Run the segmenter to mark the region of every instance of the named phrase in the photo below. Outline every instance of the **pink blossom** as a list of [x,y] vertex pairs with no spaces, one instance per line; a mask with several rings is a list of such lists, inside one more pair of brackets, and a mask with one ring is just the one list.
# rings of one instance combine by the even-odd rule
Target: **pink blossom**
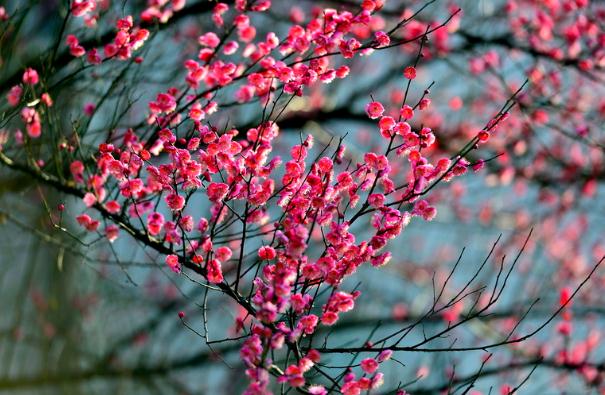
[[36,70],[31,68],[27,68],[24,73],[22,78],[23,82],[24,83],[28,85],[35,85],[39,82],[39,78],[38,74]]
[[388,131],[392,129],[395,125],[396,124],[395,119],[389,116],[384,116],[380,119],[379,124],[379,126],[381,130]]
[[171,254],[166,256],[165,261],[172,271],[178,274],[181,273],[181,266],[179,262],[178,256],[173,254]]
[[259,248],[258,254],[259,258],[265,260],[270,260],[275,259],[276,255],[276,252],[274,248],[267,246],[263,246]]
[[87,207],[90,207],[94,205],[97,201],[97,197],[93,194],[89,192],[85,194],[83,198],[83,201]]
[[76,219],[78,223],[82,226],[86,228],[86,230],[91,232],[96,231],[100,223],[98,220],[96,220],[92,219],[89,215],[85,214],[82,214],[78,216],[77,215]]
[[108,212],[114,214],[118,213],[120,210],[120,205],[117,201],[113,200],[112,200],[105,203],[105,207]]
[[405,120],[409,120],[409,119],[413,118],[414,114],[414,110],[409,105],[405,105],[401,108],[400,113],[401,117]]
[[207,188],[208,199],[213,202],[220,201],[226,197],[229,189],[228,185],[224,183],[210,183]]
[[375,39],[379,46],[383,46],[381,47],[388,46],[390,43],[390,38],[387,33],[386,33],[382,31],[377,31],[379,32],[375,32]]
[[382,104],[379,102],[374,101],[369,103],[366,106],[366,112],[369,118],[374,119],[381,117],[384,112],[384,108]]
[[81,17],[96,9],[96,1],[92,0],[74,0],[71,4],[71,11],[74,16]]
[[7,95],[7,100],[10,106],[14,107],[18,105],[20,101],[22,93],[23,90],[21,86],[17,85],[14,85],[9,91]]
[[367,358],[363,360],[362,360],[360,364],[361,367],[364,372],[368,374],[373,374],[378,368],[378,363],[375,359],[371,358]]
[[105,229],[105,233],[106,237],[110,243],[112,243],[118,238],[119,234],[119,227],[113,224],[109,224]]
[[84,181],[83,176],[84,169],[84,165],[81,161],[77,160],[73,161],[70,165],[70,170],[73,177],[76,182],[80,183]]
[[75,57],[79,57],[83,56],[86,52],[85,48],[80,45],[79,41],[75,35],[71,34],[67,36],[66,41],[70,49],[70,54]]
[[314,332],[319,320],[317,316],[312,314],[301,317],[300,322],[302,329],[305,334],[311,334]]
[[165,197],[165,200],[169,208],[174,211],[178,211],[182,209],[184,207],[185,203],[185,198],[175,193],[171,193]]
[[152,113],[170,113],[176,109],[176,102],[175,98],[171,95],[166,93],[159,93],[156,98],[156,102],[150,102],[149,107]]
[[149,233],[154,236],[159,234],[161,231],[163,227],[164,223],[164,218],[162,214],[160,213],[155,212],[148,215],[147,220],[147,228]]
[[42,102],[43,103],[48,107],[52,107],[53,105],[53,101],[49,93],[43,93],[40,98]]
[[21,117],[26,125],[26,129],[28,134],[31,138],[36,138],[40,137],[41,133],[41,124],[39,115],[37,111],[33,108],[29,107],[24,107],[21,112]]
[[229,260],[232,256],[232,252],[230,248],[225,246],[218,248],[215,253],[216,258],[221,262],[225,262]]
[[223,281],[223,277],[222,270],[220,262],[216,258],[208,261],[206,268],[208,281],[215,284],[221,283]]
[[376,358],[377,362],[383,362],[390,359],[393,353],[391,350],[385,350],[381,352],[380,352],[379,356]]

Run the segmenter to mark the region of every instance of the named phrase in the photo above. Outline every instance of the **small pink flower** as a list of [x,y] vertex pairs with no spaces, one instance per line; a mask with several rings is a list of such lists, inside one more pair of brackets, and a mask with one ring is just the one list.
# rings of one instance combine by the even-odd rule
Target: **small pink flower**
[[428,109],[431,103],[431,99],[427,98],[422,98],[419,104],[419,109],[422,110]]
[[300,319],[300,323],[302,327],[303,332],[306,334],[311,334],[314,332],[319,320],[317,316],[312,314],[311,314],[304,316]]
[[560,292],[559,303],[561,307],[569,305],[572,297],[572,289],[569,287],[565,287],[560,290]]
[[127,17],[119,19],[116,23],[116,28],[119,30],[130,30],[133,26],[134,25],[132,16],[128,15]]
[[361,389],[358,383],[354,381],[351,381],[347,382],[342,386],[341,391],[343,395],[360,395],[361,393]]
[[71,11],[74,16],[79,17],[83,16],[96,9],[96,2],[93,0],[74,0],[71,6]]
[[388,46],[390,43],[390,38],[386,32],[382,31],[379,31],[375,32],[375,38],[378,43],[380,47]]
[[99,225],[99,221],[97,220],[93,220],[89,215],[85,214],[82,214],[78,216],[77,215],[76,219],[79,224],[84,227],[89,231],[92,232],[92,231],[96,231]]
[[368,202],[371,206],[376,208],[384,206],[385,200],[385,196],[379,193],[375,193],[368,196]]
[[401,108],[400,113],[401,117],[406,120],[407,120],[411,119],[414,115],[414,112],[412,108],[408,105],[405,105]]
[[333,166],[333,160],[327,157],[322,157],[317,163],[320,170],[324,173],[328,173],[332,170]]
[[80,161],[76,160],[70,164],[70,171],[74,179],[77,183],[82,183],[84,180],[83,174],[84,172],[84,164]]
[[322,324],[329,326],[333,325],[337,321],[339,317],[338,316],[335,312],[327,311],[329,312],[326,312],[322,315],[321,320]]
[[105,229],[105,234],[109,242],[112,243],[118,238],[119,234],[119,227],[115,225],[111,224],[112,225],[108,225]]
[[219,45],[220,41],[219,37],[213,32],[208,32],[198,38],[198,40],[199,44],[206,47],[215,48]]
[[197,227],[198,230],[202,233],[206,232],[208,230],[209,226],[209,222],[206,218],[202,217],[199,221]]
[[341,66],[337,69],[336,70],[336,77],[341,79],[346,77],[349,73],[350,72],[350,68],[347,66],[343,66],[345,65]]
[[558,324],[556,329],[561,335],[566,336],[570,336],[572,332],[573,328],[572,323],[569,321],[563,321]]
[[185,198],[175,193],[170,193],[172,194],[167,195],[165,199],[166,202],[169,208],[174,211],[178,211],[182,209],[184,207],[185,203]]
[[89,192],[85,194],[83,198],[83,201],[87,207],[90,207],[94,205],[97,201],[97,199],[95,195]]
[[30,107],[24,107],[21,112],[21,119],[25,122],[28,135],[32,138],[38,138],[41,134],[41,126],[40,119],[39,115],[36,110]]
[[398,122],[394,127],[394,129],[395,133],[399,135],[404,136],[408,135],[411,131],[411,126],[406,122]]
[[231,55],[235,53],[239,47],[239,44],[235,41],[231,41],[227,43],[226,43],[223,49],[223,53],[226,55]]
[[209,200],[213,202],[219,201],[225,198],[228,192],[229,186],[224,183],[210,183],[207,188],[207,192]]
[[252,41],[256,35],[256,28],[251,25],[238,30],[238,35],[241,41],[245,43],[248,43]]
[[276,252],[274,248],[267,246],[263,246],[259,248],[258,254],[259,258],[265,260],[271,260],[275,258],[276,256]]
[[48,107],[52,107],[53,103],[53,101],[49,93],[43,93],[41,96],[41,101]]
[[86,50],[80,45],[78,40],[76,36],[74,35],[68,35],[66,39],[66,41],[70,49],[70,54],[75,57],[79,57],[83,56],[86,52]]
[[230,248],[225,246],[221,247],[220,247],[216,250],[215,255],[218,260],[222,262],[225,262],[229,260],[232,256],[232,252]]
[[161,232],[164,225],[164,216],[160,213],[154,212],[148,215],[147,222],[147,229],[150,235],[154,236],[159,234]]
[[375,359],[371,358],[367,358],[363,360],[362,360],[360,364],[361,367],[364,372],[368,374],[373,374],[378,368],[378,363]]
[[39,82],[39,78],[38,74],[36,70],[31,68],[27,68],[24,73],[22,79],[25,84],[31,85],[35,85]]
[[85,226],[91,222],[91,218],[89,215],[85,214],[82,214],[76,217],[76,221],[82,226]]
[[[106,58],[110,58],[114,57],[118,53],[119,49],[115,44],[111,43],[105,45],[103,49]],[[85,53],[81,53],[83,54],[79,56],[81,56]],[[82,50],[84,50],[83,47]]]
[[206,267],[207,273],[207,280],[211,283],[217,284],[223,282],[223,276],[220,262],[216,259],[213,259],[208,262]]
[[385,110],[383,106],[380,102],[379,102],[374,101],[367,104],[365,109],[367,114],[370,119],[376,119],[380,117],[381,117]]
[[181,267],[178,260],[178,256],[173,254],[169,255],[167,255],[165,259],[166,264],[168,265],[173,272],[177,273],[177,274],[181,272]]
[[14,85],[10,90],[7,95],[7,100],[10,106],[14,107],[18,105],[20,101],[22,93],[23,90],[21,86],[18,85]]
[[87,61],[92,64],[99,64],[103,61],[102,60],[96,48],[92,48],[94,49],[89,50],[86,55]]
[[442,316],[445,322],[448,323],[456,322],[462,313],[464,308],[464,303],[462,300],[457,302],[453,305],[442,312]]
[[396,124],[395,120],[391,117],[389,116],[385,116],[380,119],[379,123],[379,127],[381,130],[388,131],[392,129],[395,125]]
[[314,395],[327,395],[328,392],[327,391],[323,386],[319,385],[312,385],[308,387],[308,390],[309,394]]
[[377,358],[378,363],[379,362],[383,362],[390,359],[393,353],[391,350],[385,350],[381,352]]
[[156,98],[156,102],[150,102],[149,107],[152,113],[156,114],[157,113],[169,113],[175,110],[177,105],[175,98],[171,95],[166,93],[159,93]]
[[110,202],[105,203],[105,207],[108,212],[113,214],[117,214],[120,210],[120,205],[117,201],[113,200],[109,201]]
[[472,167],[473,171],[477,172],[483,169],[485,165],[485,161],[483,159],[479,159],[477,162],[472,165]]
[[372,266],[376,267],[380,267],[385,265],[391,260],[392,256],[391,252],[386,252],[374,257],[372,257],[370,262]]
[[183,229],[186,232],[190,232],[192,231],[194,226],[194,222],[193,217],[189,215],[185,215],[180,219],[179,224]]

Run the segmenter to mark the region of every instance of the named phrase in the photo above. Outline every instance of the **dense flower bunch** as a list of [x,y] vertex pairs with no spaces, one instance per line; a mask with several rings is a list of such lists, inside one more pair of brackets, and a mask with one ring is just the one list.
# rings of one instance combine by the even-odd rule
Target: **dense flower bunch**
[[[186,267],[203,275],[210,284],[218,284],[254,317],[241,348],[241,356],[248,368],[249,394],[268,394],[271,374],[293,387],[305,387],[310,394],[327,394],[327,388],[308,382],[304,374],[322,359],[318,351],[300,346],[304,338],[311,338],[321,326],[333,326],[343,314],[353,309],[360,292],[343,290],[342,283],[362,265],[383,266],[392,258],[386,245],[403,231],[415,215],[430,221],[437,211],[423,195],[435,184],[464,174],[471,164],[462,156],[432,159],[424,154],[437,141],[430,127],[414,128],[408,123],[431,106],[428,89],[417,103],[386,111],[381,101],[368,102],[366,111],[386,145],[382,153],[366,152],[362,162],[351,164],[346,159],[346,149],[342,141],[332,153],[309,159],[315,141],[310,136],[292,147],[284,160],[275,151],[275,143],[280,135],[279,123],[267,118],[248,130],[229,129],[221,132],[206,121],[222,107],[213,97],[214,92],[231,86],[235,101],[248,102],[257,98],[262,107],[279,95],[301,96],[317,83],[327,84],[350,75],[349,66],[336,63],[390,45],[398,29],[387,32],[378,29],[385,21],[373,14],[384,5],[379,1],[364,1],[358,13],[316,8],[307,24],[293,24],[282,39],[274,31],[258,38],[251,14],[268,11],[270,1],[249,2],[238,0],[234,6],[217,2],[211,15],[219,33],[210,31],[198,36],[199,56],[184,62],[186,75],[183,86],[169,88],[148,105],[147,123],[157,130],[150,139],[131,129],[98,146],[94,168],[77,159],[69,164],[72,182],[83,190],[83,204],[88,208],[75,219],[86,231],[104,234],[111,243],[117,239],[121,229],[137,233],[165,254],[165,264],[178,275]],[[93,48],[84,48],[77,37],[69,33],[66,42],[73,57],[87,56],[88,63],[96,65],[114,58],[127,61],[149,36],[148,30],[137,26],[132,15],[117,20],[114,40],[103,47],[104,58]],[[347,395],[380,387],[383,381],[378,365],[390,356],[389,351],[361,361],[361,375],[347,374],[340,390]],[[184,6],[184,2],[151,2],[140,18],[144,23],[154,19],[164,22]],[[25,106],[20,113],[30,138],[38,138],[43,130],[37,109]],[[270,357],[283,348],[295,352],[297,361],[281,371]],[[74,1],[71,11],[75,17],[87,17],[98,8],[95,1]],[[35,69],[26,69],[22,79],[32,97],[37,97],[39,77]],[[199,194],[209,205],[208,216],[194,216],[187,203]],[[367,235],[355,235],[350,227],[369,214],[372,231]],[[12,107],[22,105],[22,86],[16,85],[7,96]],[[226,244],[220,230],[230,229],[241,225],[241,237]],[[142,225],[136,231],[120,222],[102,221],[95,212],[113,221],[124,215],[127,223]],[[426,36],[426,30],[403,34],[411,43]],[[412,81],[417,74],[413,65],[401,69],[406,79]],[[506,113],[499,113],[481,134],[493,129]],[[320,289],[330,295],[323,301],[316,296]],[[238,292],[245,288],[252,293],[248,300]],[[483,140],[477,136],[469,144],[473,148]],[[248,235],[262,232],[260,243]],[[233,28],[220,33],[227,19]],[[48,106],[53,105],[48,96],[40,99]],[[182,125],[192,125],[185,134]],[[245,276],[254,269],[259,275]]]
[[[343,166],[344,146],[340,145],[333,155],[320,157],[310,162],[308,156],[315,142],[309,137],[291,148],[289,157],[284,160],[273,153],[273,146],[280,133],[277,123],[269,121],[243,132],[233,129],[221,134],[204,124],[190,111],[180,122],[190,121],[195,127],[195,133],[187,138],[177,136],[169,121],[176,108],[175,91],[159,94],[156,101],[150,103],[150,115],[162,127],[150,153],[134,131],[128,131],[118,142],[100,144],[95,170],[85,175],[80,162],[71,163],[73,179],[88,190],[83,199],[87,207],[97,206],[110,213],[127,212],[134,222],[143,221],[148,238],[173,246],[174,254],[166,255],[166,263],[175,273],[180,273],[183,265],[198,267],[210,283],[227,285],[225,269],[236,271],[236,285],[240,278],[240,271],[257,266],[261,274],[254,278],[250,310],[256,319],[242,350],[242,357],[249,367],[250,393],[264,393],[267,389],[269,373],[273,366],[267,353],[296,345],[303,337],[312,335],[319,325],[334,325],[341,314],[352,309],[359,292],[350,293],[340,290],[341,283],[364,263],[382,267],[390,260],[390,252],[385,251],[386,243],[399,235],[415,215],[431,221],[437,211],[427,201],[419,198],[430,184],[441,178],[449,180],[466,172],[469,163],[460,157],[454,163],[448,158],[442,158],[433,163],[420,153],[436,141],[431,129],[414,130],[403,120],[412,118],[413,108],[404,104],[398,120],[390,116],[381,116],[376,129],[389,144],[386,154],[366,153],[363,161],[350,170]],[[266,235],[255,259],[247,259],[254,245],[246,248],[245,234],[234,244],[224,245],[216,235],[216,229],[235,220],[245,229],[261,230]],[[311,349],[302,354],[299,364],[289,366],[281,377],[293,386],[306,385],[304,374],[320,357]],[[348,378],[345,394],[374,388],[382,382],[374,366],[364,370],[371,377]],[[210,203],[209,216],[195,217],[187,212],[187,202],[198,192]],[[350,228],[362,215],[370,213],[373,232],[365,240],[355,236]],[[334,289],[325,303],[313,306],[315,291],[322,286]],[[310,249],[310,242],[320,229],[325,241],[320,257]],[[88,231],[96,231],[100,222],[83,213],[77,219]],[[373,118],[382,114],[381,103],[368,103],[368,115]],[[115,236],[115,227],[111,226],[104,231],[112,240]],[[309,390],[317,394],[326,392],[320,386],[312,386]],[[167,220],[162,212],[162,204],[171,214]],[[399,209],[404,203],[414,208],[409,211]],[[356,214],[346,215],[353,209],[358,210]],[[397,158],[395,166],[388,157]],[[369,366],[376,362],[372,360],[363,364]]]
[[[327,84],[349,76],[349,67],[336,61],[370,53],[390,44],[396,30],[389,33],[376,29],[385,23],[373,14],[383,3],[365,0],[358,13],[317,8],[307,24],[293,24],[282,39],[274,31],[258,38],[251,14],[268,11],[270,1],[252,2],[239,1],[233,6],[217,2],[211,16],[219,31],[200,34],[198,57],[184,61],[185,84],[162,91],[149,103],[147,123],[157,129],[151,138],[144,139],[138,131],[131,129],[98,146],[94,168],[77,159],[69,165],[73,182],[84,190],[83,203],[88,209],[76,218],[85,230],[103,234],[112,242],[118,238],[121,223],[103,222],[96,212],[112,220],[125,215],[128,223],[142,225],[136,232],[165,252],[165,264],[178,275],[187,266],[230,293],[254,318],[240,352],[250,379],[249,393],[268,393],[271,373],[294,388],[304,386],[310,394],[326,394],[328,389],[308,382],[305,375],[322,357],[314,348],[300,348],[303,339],[312,337],[319,327],[335,325],[341,315],[353,309],[360,292],[343,290],[342,283],[364,263],[378,267],[387,264],[392,255],[384,248],[405,229],[414,215],[431,221],[437,210],[423,196],[431,184],[465,174],[470,162],[462,157],[431,159],[423,154],[437,141],[429,127],[415,129],[408,122],[431,106],[427,91],[416,104],[405,104],[386,113],[381,102],[373,101],[366,105],[367,117],[377,120],[376,129],[387,146],[382,153],[366,152],[361,163],[347,164],[345,144],[340,143],[332,153],[309,159],[315,141],[310,137],[293,146],[284,160],[275,151],[275,143],[280,135],[279,123],[267,118],[248,130],[228,129],[222,133],[206,121],[222,108],[212,93],[233,86],[234,99],[242,103],[257,99],[263,106],[279,94],[299,96],[318,83]],[[76,36],[68,35],[67,44],[73,57],[84,56],[93,65],[114,59],[127,60],[142,46],[150,33],[137,25],[131,15],[117,21],[114,42],[104,45],[104,58],[93,48],[84,48]],[[352,373],[345,378],[341,389],[344,394],[354,394],[381,386],[382,374],[377,372],[380,363],[390,356],[383,352],[375,358],[363,359],[361,377]],[[155,18],[163,22],[184,6],[184,2],[154,3],[140,16],[143,23]],[[24,107],[21,114],[30,138],[40,137],[41,122],[35,108]],[[281,371],[269,356],[284,348],[296,352],[298,362]],[[208,215],[196,217],[187,204],[200,194],[210,204]],[[96,1],[73,2],[72,15],[83,18],[96,10]],[[351,232],[352,225],[368,214],[373,231],[362,237]],[[226,244],[219,229],[234,228],[241,225],[241,238]],[[39,82],[36,71],[28,68],[23,75],[23,83],[33,87]],[[9,94],[11,105],[20,106],[21,86],[14,87]],[[407,80],[415,79],[415,67],[401,68]],[[319,288],[331,295],[324,301],[316,297]],[[249,288],[252,294],[248,302],[238,291]],[[261,245],[248,235],[262,231]],[[227,20],[233,28],[220,34]],[[245,277],[254,267],[258,275]],[[192,125],[186,134],[182,125]],[[496,126],[496,118],[487,128]]]

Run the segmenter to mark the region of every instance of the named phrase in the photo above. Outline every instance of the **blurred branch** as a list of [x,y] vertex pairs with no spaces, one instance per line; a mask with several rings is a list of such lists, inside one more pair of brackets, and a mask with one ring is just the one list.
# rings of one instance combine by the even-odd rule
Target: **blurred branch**
[[215,362],[215,358],[220,354],[226,354],[238,350],[239,344],[235,343],[215,350],[215,352],[202,352],[194,355],[155,365],[145,365],[129,367],[111,367],[107,365],[101,366],[96,366],[92,369],[79,371],[61,371],[58,373],[47,373],[36,376],[20,377],[8,379],[0,379],[0,390],[11,390],[49,386],[64,384],[74,384],[91,380],[102,379],[115,379],[126,378],[130,379],[143,380],[153,376],[161,376],[170,374],[180,370],[196,367],[206,364]]

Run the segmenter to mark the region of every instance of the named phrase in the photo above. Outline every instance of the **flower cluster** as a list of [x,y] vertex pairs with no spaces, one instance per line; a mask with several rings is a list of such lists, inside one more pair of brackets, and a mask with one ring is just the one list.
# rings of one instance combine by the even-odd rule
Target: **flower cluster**
[[[270,374],[274,372],[267,350],[278,351],[314,334],[320,326],[333,326],[342,314],[353,309],[360,291],[349,293],[339,288],[363,263],[378,267],[389,263],[392,253],[385,251],[388,241],[398,236],[415,215],[431,221],[437,210],[426,200],[417,200],[421,193],[440,176],[452,177],[465,172],[453,170],[468,163],[460,160],[453,166],[448,159],[439,159],[434,165],[420,152],[434,143],[435,137],[431,130],[397,126],[398,121],[386,129],[383,116],[376,131],[397,148],[384,154],[368,152],[353,170],[341,167],[344,151],[340,146],[333,156],[321,156],[310,163],[309,154],[315,143],[310,137],[291,148],[287,162],[272,153],[280,130],[277,123],[267,122],[243,132],[233,129],[222,134],[190,116],[196,132],[186,138],[177,137],[177,131],[163,121],[152,150],[148,151],[133,130],[126,131],[119,145],[107,144],[99,145],[95,171],[86,175],[80,162],[72,162],[73,181],[83,184],[89,190],[84,199],[88,206],[100,204],[109,212],[124,212],[146,224],[145,232],[156,240],[178,246],[164,260],[174,273],[180,273],[184,266],[200,268],[210,283],[227,286],[225,268],[240,270],[242,263],[259,266],[261,274],[248,283],[254,291],[249,307],[255,319],[252,331],[241,352],[251,382],[249,393],[266,391]],[[256,263],[248,259],[243,239],[231,247],[223,246],[213,230],[227,225],[238,217],[245,229],[253,226],[268,230],[267,244],[258,248]],[[319,357],[308,350],[298,364],[289,366],[279,379],[295,387],[304,385],[319,394],[326,390],[305,380],[305,374]],[[366,360],[361,366],[368,377],[347,376],[342,390],[347,393],[379,387],[383,377],[375,371],[380,360]],[[159,119],[175,112],[177,108],[174,92],[159,94],[149,107],[153,115]],[[202,193],[210,206],[209,217],[194,218],[188,212],[188,199],[196,192]],[[351,225],[367,211],[371,214],[372,233],[364,240],[351,233]],[[310,247],[315,229],[321,229],[324,241],[321,257],[313,257]],[[331,296],[319,306],[314,306],[313,288],[332,287]],[[89,231],[96,231],[100,222],[83,213],[78,222]],[[409,158],[406,172],[401,165],[393,166],[388,156]],[[108,191],[116,185],[120,198],[108,201]],[[398,210],[395,204],[412,204],[413,211]],[[297,317],[292,327],[285,325],[284,317]],[[117,235],[113,229],[105,229],[107,236],[114,240]],[[353,209],[361,210],[356,215],[342,215]],[[169,213],[173,218],[167,221],[161,211]],[[277,170],[283,167],[283,176],[277,177]],[[270,224],[268,219],[276,216],[280,219]],[[236,206],[244,209],[235,214]],[[275,205],[267,204],[275,198]]]
[[[154,248],[174,276],[192,270],[238,303],[250,317],[248,326],[240,318],[237,325],[244,338],[240,352],[249,381],[248,394],[268,394],[272,375],[280,382],[313,394],[328,394],[328,389],[309,378],[322,357],[307,341],[321,330],[337,324],[352,309],[362,292],[348,289],[347,280],[363,266],[378,268],[390,263],[389,242],[399,236],[415,217],[429,221],[437,215],[436,204],[428,194],[438,182],[446,182],[464,174],[472,163],[464,157],[480,143],[485,143],[505,114],[500,113],[452,159],[437,150],[434,130],[417,121],[432,109],[428,88],[415,103],[405,97],[397,107],[375,99],[364,106],[380,146],[365,149],[358,158],[350,158],[343,142],[320,150],[311,135],[284,149],[279,117],[282,94],[290,100],[350,75],[352,69],[345,63],[357,56],[367,56],[392,44],[402,23],[390,31],[376,12],[384,6],[382,1],[365,0],[357,12],[329,8],[315,9],[305,25],[301,16],[280,38],[276,32],[258,35],[255,15],[269,11],[271,1],[216,3],[210,12],[216,30],[196,34],[194,57],[189,53],[183,63],[181,84],[155,92],[146,104],[141,125],[112,132],[91,156],[69,155],[70,183],[80,190],[85,209],[75,219],[83,231],[98,234],[113,243],[127,233]],[[186,2],[153,0],[137,22],[131,15],[115,21],[116,35],[103,46],[103,58],[95,48],[86,49],[75,34],[65,36],[70,54],[95,65],[113,58],[127,61],[151,34],[143,27],[155,20],[165,24]],[[351,395],[379,388],[384,379],[379,365],[390,358],[388,350],[373,358],[362,359],[358,373],[351,371],[341,377],[340,392]],[[247,126],[218,128],[221,111],[228,107],[223,92],[240,103],[261,103],[262,119]],[[22,81],[7,94],[10,105],[21,106],[25,92],[51,107],[51,97],[35,90],[41,85],[37,70],[26,69]],[[43,128],[38,110],[26,104],[19,114],[30,138],[39,138]],[[412,23],[400,34],[413,42],[429,33],[426,25]],[[95,1],[75,1],[71,9],[73,16],[85,16],[97,10]],[[272,358],[286,349],[297,358],[281,370]],[[409,83],[416,82],[416,66],[406,66],[398,72]],[[79,153],[75,142],[61,142],[67,153]],[[353,231],[363,220],[368,225],[364,232]],[[436,41],[443,51],[447,35]],[[203,216],[194,206],[207,208]]]

